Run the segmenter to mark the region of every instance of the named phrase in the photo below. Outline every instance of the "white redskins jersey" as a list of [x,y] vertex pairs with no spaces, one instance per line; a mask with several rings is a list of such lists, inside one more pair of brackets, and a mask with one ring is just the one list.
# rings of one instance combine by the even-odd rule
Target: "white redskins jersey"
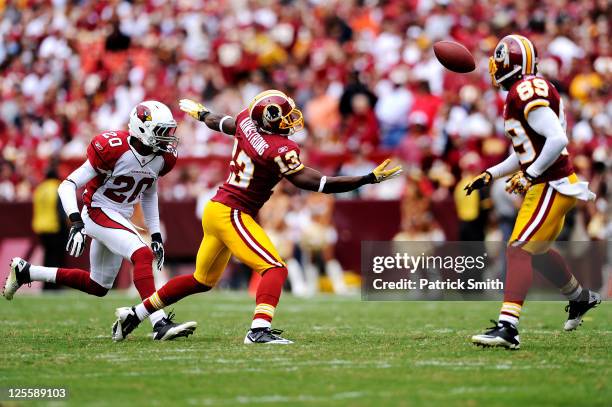
[[108,131],[94,137],[87,149],[87,158],[96,172],[96,176],[87,183],[83,196],[83,202],[87,208],[108,208],[114,210],[128,219],[132,216],[134,205],[139,202],[143,193],[150,188],[155,188],[158,178],[168,173],[175,165],[177,158],[176,153],[164,153],[160,155],[141,156],[128,143],[129,133],[125,131]]

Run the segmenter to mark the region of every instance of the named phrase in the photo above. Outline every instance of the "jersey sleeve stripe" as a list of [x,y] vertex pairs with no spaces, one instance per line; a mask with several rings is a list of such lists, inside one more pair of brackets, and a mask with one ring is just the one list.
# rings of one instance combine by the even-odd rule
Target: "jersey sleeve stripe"
[[531,110],[538,107],[547,107],[550,105],[549,101],[548,101],[544,99],[537,99],[532,101],[525,105],[524,112],[524,116],[526,120]]
[[297,168],[290,170],[284,173],[283,175],[288,175],[301,171],[304,167],[303,163],[302,165],[301,163]]

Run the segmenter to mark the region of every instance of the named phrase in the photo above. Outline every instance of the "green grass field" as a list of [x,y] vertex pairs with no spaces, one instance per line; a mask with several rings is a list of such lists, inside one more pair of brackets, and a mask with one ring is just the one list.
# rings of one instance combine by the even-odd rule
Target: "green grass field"
[[524,309],[521,329],[522,349],[518,351],[475,348],[468,341],[469,336],[490,325],[488,319],[496,317],[499,304],[479,302],[362,302],[356,299],[323,296],[307,300],[285,296],[277,313],[275,327],[284,329],[287,337],[297,342],[290,346],[245,346],[242,342],[254,303],[245,293],[216,293],[193,296],[173,307],[181,320],[194,319],[200,326],[193,337],[172,342],[155,343],[149,338],[150,324],[144,324],[125,342],[113,344],[109,336],[115,306],[132,304],[136,299],[116,294],[100,299],[74,293],[68,295],[18,296],[12,302],[0,301],[1,346],[0,363],[0,387],[57,386],[68,387],[70,394],[67,405],[233,405],[466,406],[612,406],[612,304],[605,303],[588,315],[584,325],[577,331],[565,334],[561,329],[565,316],[562,302],[530,302]]

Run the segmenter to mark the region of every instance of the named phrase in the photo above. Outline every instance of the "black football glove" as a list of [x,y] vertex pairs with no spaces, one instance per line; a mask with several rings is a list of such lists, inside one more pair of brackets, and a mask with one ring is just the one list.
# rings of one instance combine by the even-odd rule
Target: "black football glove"
[[163,245],[163,241],[160,233],[155,233],[151,235],[152,240],[151,247],[155,257],[156,264],[157,270],[161,270],[164,262],[165,254]]
[[83,253],[85,248],[87,237],[84,228],[84,224],[79,213],[74,213],[69,215],[71,222],[71,226],[68,241],[66,246],[66,250],[71,256],[76,257],[80,257]]
[[466,195],[470,195],[475,190],[479,190],[489,185],[493,178],[491,174],[487,171],[485,171],[473,179],[469,184],[465,186],[464,190],[466,191]]

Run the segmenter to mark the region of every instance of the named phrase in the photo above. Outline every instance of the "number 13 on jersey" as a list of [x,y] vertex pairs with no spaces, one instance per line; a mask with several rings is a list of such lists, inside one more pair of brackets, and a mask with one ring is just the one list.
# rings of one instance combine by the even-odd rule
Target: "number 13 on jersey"
[[[254,175],[255,166],[250,156],[238,146],[238,140],[236,140],[233,147],[232,160],[230,163],[230,174],[227,180],[227,183],[244,189],[248,188]],[[285,150],[273,159],[277,166],[281,176],[292,174],[302,169],[303,165],[300,161],[297,150],[288,150],[284,147]]]

